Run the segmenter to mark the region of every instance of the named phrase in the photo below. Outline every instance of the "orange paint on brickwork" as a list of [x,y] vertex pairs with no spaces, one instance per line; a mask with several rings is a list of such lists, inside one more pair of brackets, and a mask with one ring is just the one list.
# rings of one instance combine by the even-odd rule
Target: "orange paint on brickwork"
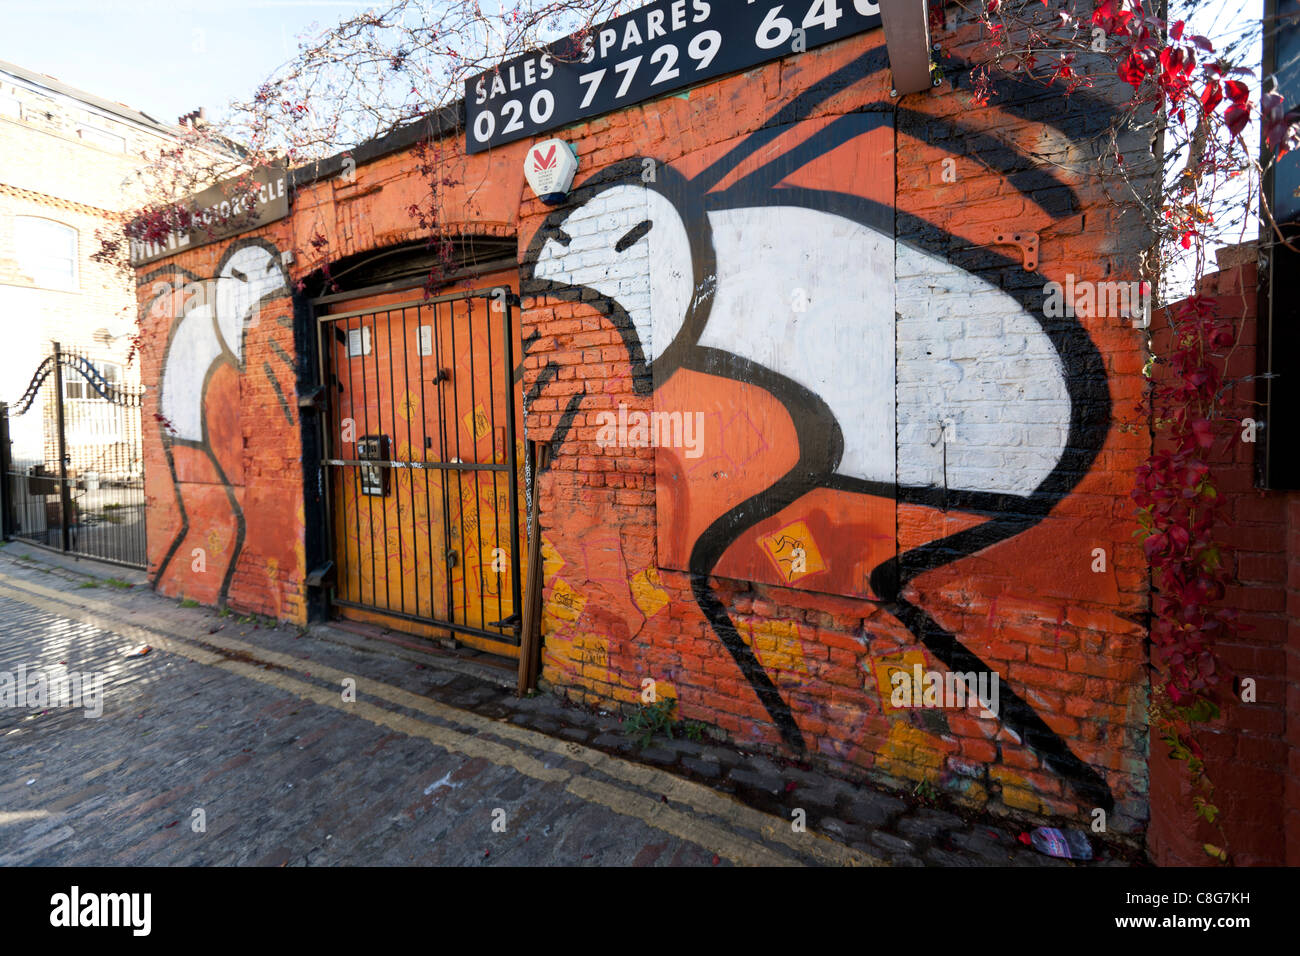
[[[201,248],[140,271],[138,291],[142,306],[141,375],[147,390],[144,406],[149,568],[156,587],[164,593],[301,622],[305,620],[300,583],[304,575],[302,552],[302,485],[295,392],[294,343],[291,327],[292,306],[282,285],[280,294],[263,298],[253,314],[242,319],[242,362],[227,352],[198,367],[198,375],[178,365],[183,346],[176,331],[182,317],[216,301],[213,283],[231,244]],[[170,359],[171,375],[165,386],[197,403],[201,433],[182,434],[164,414],[160,402]]]
[[[760,389],[683,370],[658,388],[653,404],[632,390],[625,351],[609,338],[590,359],[575,340],[610,327],[588,304],[543,301],[527,317],[553,354],[532,353],[526,366],[529,387],[549,359],[577,352],[575,386],[543,388],[530,407],[529,433],[543,436],[555,429],[579,383],[586,393],[542,486],[543,526],[564,567],[564,586],[587,594],[586,608],[603,608],[618,576],[605,566],[658,563],[665,608],[651,617],[619,611],[605,619],[609,663],[595,676],[568,652],[569,633],[593,630],[588,616],[548,618],[545,679],[589,701],[640,675],[670,676],[678,686],[681,715],[721,726],[741,739],[780,746],[780,736],[698,611],[687,575],[663,569],[684,567],[693,541],[727,504],[760,489],[791,466],[793,425],[775,400]],[[1144,563],[1127,530],[1127,490],[1145,447],[1140,435],[1113,428],[1089,475],[1034,529],[918,577],[907,593],[993,666],[1085,760],[1103,768],[1119,809],[1115,829],[1133,831],[1145,817],[1145,679],[1141,631],[1130,619],[1145,607]],[[808,592],[802,600],[788,586],[834,591],[893,551],[907,549],[985,522],[980,515],[883,501],[879,513],[868,496],[819,490],[768,520],[730,548],[714,574],[750,584],[716,581],[742,635],[751,633],[751,617],[802,622],[792,640],[805,669],[772,668],[812,752],[834,766],[909,776],[912,765],[976,804],[1002,798],[1007,806],[1076,813],[1086,809],[1058,782],[1024,776],[1042,762],[994,721],[949,712],[932,756],[917,757],[916,735],[893,728],[870,663],[874,657],[910,653],[943,670],[898,622],[869,603]],[[1042,233],[1044,275],[1101,278],[1130,265],[1123,255],[1104,251],[1095,237],[1105,231],[1103,199],[1082,176],[1069,181],[1084,196],[1087,233],[1078,214],[1052,218],[976,157],[956,156],[958,182],[942,183],[942,151],[899,130],[896,175],[872,173],[881,146],[860,137],[785,177],[781,185],[853,191],[934,223],[976,246],[989,245],[993,231],[1013,222]],[[871,35],[721,81],[684,98],[670,97],[579,125],[568,135],[583,162],[578,182],[620,159],[647,155],[693,177],[803,90],[880,41]],[[675,450],[597,448],[597,413],[622,403],[635,410],[700,408],[711,423],[727,414],[762,424],[723,433],[721,445],[695,460]],[[846,87],[808,112],[717,184],[723,189],[826,126],[845,110],[888,101],[879,76]],[[1011,148],[1038,149],[1046,136],[1068,145],[1062,134],[993,109],[971,110],[960,93],[908,98],[908,109],[952,119],[976,133],[992,128]],[[1138,370],[1110,357],[1138,348],[1138,333],[1091,319],[1085,325],[1108,365],[1115,425],[1137,425]],[[828,586],[826,569],[784,581],[773,536],[788,528],[808,529],[820,563],[845,578]],[[978,785],[955,770],[1003,763],[1017,768],[1015,777],[986,776]],[[609,528],[607,548],[582,549],[574,526]],[[530,200],[525,203],[522,248],[548,211]],[[1093,545],[1107,550],[1107,573],[1091,572]],[[871,557],[873,535],[881,533],[880,551]],[[560,382],[574,381],[565,360]],[[588,594],[593,579],[611,582]]]
[[[884,561],[987,526],[999,516],[939,500],[903,501],[846,487],[813,486],[730,540],[701,582],[688,572],[696,543],[722,515],[781,480],[801,455],[799,426],[781,398],[760,383],[683,367],[664,380],[642,381],[622,333],[594,300],[526,295],[521,320],[527,438],[555,438],[551,468],[538,478],[545,566],[543,684],[591,705],[635,705],[647,678],[677,702],[677,717],[709,723],[742,743],[789,753],[788,737],[701,609],[699,590],[715,596],[734,627],[736,643],[767,676],[805,744],[804,760],[895,785],[923,779],[974,805],[1085,816],[1093,805],[1016,734],[968,707],[904,712],[890,704],[879,677],[892,661],[946,670],[870,579]],[[781,127],[709,187],[714,194],[735,186],[794,149],[808,148],[810,159],[785,171],[770,189],[842,194],[893,210],[901,243],[914,222],[945,231],[952,247],[1015,258],[1016,250],[990,246],[992,233],[1012,223],[1041,233],[1041,279],[1100,279],[1130,270],[1132,247],[1112,240],[1120,223],[1091,179],[1050,167],[1078,196],[1078,207],[1047,214],[988,156],[1072,148],[1065,133],[1006,108],[970,108],[967,93],[945,89],[892,101],[884,71],[843,75],[826,97],[797,113],[781,112],[821,81],[883,47],[876,31],[561,130],[580,156],[577,187],[618,162],[652,158],[663,175],[697,178],[766,123]],[[1111,318],[1080,320],[1102,361],[1112,420],[1085,475],[1028,530],[954,556],[908,581],[900,596],[985,661],[1084,765],[1103,778],[1114,801],[1113,832],[1134,833],[1146,821],[1145,657],[1137,617],[1146,607],[1145,565],[1129,530],[1131,473],[1147,452],[1145,427],[1134,406],[1141,392],[1138,333]],[[296,407],[287,419],[262,368],[268,361],[292,406],[296,380],[271,345],[295,355],[287,296],[265,302],[260,323],[246,332],[244,368],[224,370],[210,384],[213,452],[190,455],[173,483],[160,429],[147,442],[151,564],[157,568],[182,527],[181,504],[191,523],[158,587],[206,601],[219,599],[210,580],[189,572],[188,547],[211,536],[219,568],[239,507],[248,528],[227,597],[232,605],[300,620],[304,614],[301,440]],[[330,261],[422,238],[407,210],[429,198],[408,149],[357,167],[355,181],[321,180],[296,194],[291,218],[254,234],[293,254],[291,284]],[[517,238],[522,266],[551,210],[525,190],[521,169],[526,142],[465,158],[460,134],[437,140],[451,184],[438,190],[446,233]],[[700,410],[711,442],[697,458],[669,448],[601,447],[598,415],[622,404],[630,411]],[[382,581],[357,560],[343,570],[343,588],[378,588],[382,599],[436,614],[424,583]],[[147,314],[146,382],[155,387],[176,309],[158,303]],[[208,278],[214,274],[229,243],[188,251],[167,262]],[[972,148],[949,153],[921,132],[927,123],[955,123]],[[494,437],[479,432],[471,407],[445,419],[489,455]],[[864,124],[887,113],[889,124],[831,144],[839,121]],[[433,562],[428,546],[382,533],[379,539]],[[404,475],[397,480],[404,497],[438,490]],[[993,283],[1023,281],[1013,262],[990,273]],[[334,498],[335,522],[354,514],[347,490]],[[410,451],[411,430],[398,421],[395,444]],[[1106,550],[1106,572],[1092,572],[1093,548]],[[438,627],[406,623],[410,631],[440,637]],[[943,179],[944,159],[954,160],[956,182]],[[795,542],[803,550],[803,570],[792,570]],[[413,418],[429,412],[426,404],[405,406]]]

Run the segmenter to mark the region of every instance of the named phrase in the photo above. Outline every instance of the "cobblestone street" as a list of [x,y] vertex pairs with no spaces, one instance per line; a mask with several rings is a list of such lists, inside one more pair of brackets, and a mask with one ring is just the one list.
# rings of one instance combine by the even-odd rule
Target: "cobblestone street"
[[[88,565],[66,570],[12,546],[0,553],[0,671],[103,674],[102,716],[88,718],[89,698],[79,706],[14,706],[0,715],[0,864],[62,865],[355,864],[531,865],[926,864],[1056,863],[1015,844],[1012,829],[968,823],[944,811],[909,808],[893,796],[792,770],[728,749],[672,740],[639,752],[639,763],[607,750],[633,751],[613,716],[596,717],[544,696],[514,699],[511,673],[453,654],[421,654],[326,627],[308,632],[179,604]],[[808,808],[808,831],[796,832],[788,811],[765,812],[680,773],[772,799],[799,787],[796,802]],[[653,764],[678,763],[676,774]]]

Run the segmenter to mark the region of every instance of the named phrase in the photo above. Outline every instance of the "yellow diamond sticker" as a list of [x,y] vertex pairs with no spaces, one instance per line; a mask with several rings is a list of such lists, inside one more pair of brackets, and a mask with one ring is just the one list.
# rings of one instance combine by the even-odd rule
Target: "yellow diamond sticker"
[[658,572],[655,567],[650,567],[632,576],[629,583],[633,598],[645,617],[650,618],[669,604],[669,593],[661,587]]
[[913,677],[915,666],[925,670],[926,662],[924,655],[920,650],[909,650],[901,653],[878,657],[873,660],[873,668],[882,709],[888,715],[904,714],[910,711],[911,707],[895,707],[892,703],[894,673],[901,672],[907,677],[909,687]]
[[488,434],[490,430],[490,420],[481,403],[464,416],[462,420],[466,428],[476,441]]
[[418,397],[410,391],[407,391],[401,400],[397,405],[396,409],[403,419],[409,423],[418,415],[420,404]]
[[793,582],[826,569],[822,556],[806,524],[802,521],[797,521],[760,540],[760,544],[777,570],[787,582]]

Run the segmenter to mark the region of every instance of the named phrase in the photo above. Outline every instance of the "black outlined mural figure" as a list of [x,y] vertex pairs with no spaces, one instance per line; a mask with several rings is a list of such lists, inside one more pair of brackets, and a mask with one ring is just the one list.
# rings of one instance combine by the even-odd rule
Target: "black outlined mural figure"
[[[225,250],[214,278],[204,279],[176,266],[165,266],[142,277],[138,284],[155,288],[155,302],[164,295],[169,310],[179,301],[180,311],[171,324],[159,375],[158,410],[164,448],[180,518],[180,527],[159,562],[153,584],[163,579],[196,518],[184,502],[180,488],[185,480],[176,460],[181,449],[224,488],[229,515],[234,524],[234,538],[215,599],[224,604],[243,546],[246,532],[244,516],[227,470],[243,454],[242,441],[222,426],[239,413],[239,394],[218,396],[213,381],[223,368],[231,368],[237,377],[245,372],[245,336],[265,300],[289,293],[289,280],[278,249],[265,239],[253,238],[236,241]],[[292,418],[280,384],[267,361],[262,369],[280,400],[285,416]]]
[[[813,133],[720,189],[716,188],[758,152],[792,131],[814,106],[886,64],[883,50],[873,50],[829,75],[691,179],[660,163],[647,183],[642,156],[626,160],[593,174],[539,230],[526,253],[524,294],[594,302],[625,340],[638,393],[648,394],[679,367],[748,383],[779,399],[798,434],[798,461],[771,486],[726,510],[694,541],[688,561],[694,599],[792,749],[806,748],[790,708],[708,581],[724,554],[742,535],[816,488],[830,488],[987,515],[987,522],[884,560],[870,575],[872,590],[920,642],[951,670],[989,672],[989,666],[902,594],[917,575],[1016,536],[1040,521],[1089,471],[1110,426],[1110,404],[1102,356],[1077,320],[1044,318],[1040,300],[1045,278],[1031,274],[1019,288],[1001,289],[979,276],[981,269],[1020,269],[1020,262],[988,248],[970,248],[930,223],[858,195],[781,184],[787,177],[843,144],[888,127],[905,112],[886,102],[824,120]],[[839,290],[846,302],[885,295],[884,285],[861,289],[853,284],[876,268],[893,288],[896,274],[929,276],[956,298],[983,296],[1024,343],[1014,375],[1038,385],[1040,406],[1057,425],[1049,440],[961,449],[937,467],[896,451],[894,444],[943,420],[943,403],[962,413],[1014,403],[1015,398],[973,375],[950,383],[936,379],[937,359],[897,360],[894,340],[946,342],[956,349],[977,347],[941,329],[939,316],[899,315],[877,310],[875,326],[813,309],[799,320],[802,338],[782,338],[782,350],[765,348],[765,340],[791,328],[772,317],[792,290],[817,303],[824,290]],[[1094,806],[1114,804],[1107,784],[1003,680],[998,719]],[[1005,148],[993,156],[1015,166],[1005,177],[1029,200],[1055,218],[1078,206],[1076,196],[1058,178]],[[864,350],[842,362],[839,335],[845,327],[869,338]],[[582,399],[574,395],[552,442],[559,446]],[[751,251],[779,234],[785,252],[767,259]],[[916,398],[904,397],[909,381],[933,383]],[[926,121],[961,135],[960,123],[926,117]],[[977,371],[982,355],[970,351],[958,356]],[[857,359],[875,354],[885,360],[866,369]]]

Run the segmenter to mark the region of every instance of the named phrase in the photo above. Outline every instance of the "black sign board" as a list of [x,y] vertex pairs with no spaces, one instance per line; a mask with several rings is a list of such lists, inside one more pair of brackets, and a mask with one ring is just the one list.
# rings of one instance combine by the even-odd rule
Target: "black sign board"
[[149,243],[133,239],[130,243],[130,258],[132,266],[139,266],[180,252],[257,228],[285,217],[289,209],[289,188],[287,168],[281,166],[258,168],[246,179],[235,178],[214,185],[191,197],[186,203],[196,224],[184,233],[174,233],[161,242]]
[[797,0],[781,3],[756,0],[660,0],[588,31],[549,45],[545,50],[519,56],[466,82],[466,151],[473,153],[553,129],[793,53],[798,53],[881,25],[878,0]]

